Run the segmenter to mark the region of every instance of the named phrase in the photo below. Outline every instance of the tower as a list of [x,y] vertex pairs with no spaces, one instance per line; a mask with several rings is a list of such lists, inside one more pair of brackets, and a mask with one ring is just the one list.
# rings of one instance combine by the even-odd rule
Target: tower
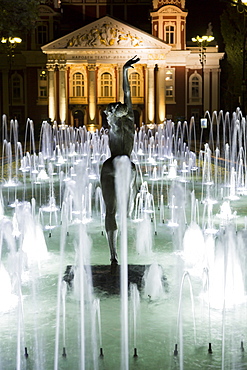
[[172,47],[172,50],[186,50],[186,22],[187,12],[185,8],[185,0],[153,0],[153,11],[149,14],[151,14],[152,24],[152,35],[164,41]]

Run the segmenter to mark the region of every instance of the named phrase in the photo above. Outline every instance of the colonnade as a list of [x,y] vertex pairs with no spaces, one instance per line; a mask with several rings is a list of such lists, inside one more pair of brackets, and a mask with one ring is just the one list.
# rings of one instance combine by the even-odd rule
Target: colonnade
[[[165,65],[158,66],[154,63],[144,64],[143,73],[141,80],[143,95],[139,100],[141,109],[141,119],[147,123],[163,122],[165,118]],[[48,91],[49,117],[52,121],[56,120],[59,122],[68,122],[69,110],[69,80],[71,77],[70,70],[68,69],[69,63],[68,64],[55,61],[55,63],[47,63],[48,75],[49,75],[48,86]],[[86,124],[101,125],[101,118],[99,114],[99,108],[102,107],[102,102],[99,104],[99,92],[97,87],[98,69],[97,63],[88,63],[86,67],[87,71],[87,89],[86,120]],[[116,88],[114,95],[115,101],[123,101],[123,90],[122,86],[123,70],[123,64],[116,64],[115,68]],[[113,102],[111,97],[106,103]]]

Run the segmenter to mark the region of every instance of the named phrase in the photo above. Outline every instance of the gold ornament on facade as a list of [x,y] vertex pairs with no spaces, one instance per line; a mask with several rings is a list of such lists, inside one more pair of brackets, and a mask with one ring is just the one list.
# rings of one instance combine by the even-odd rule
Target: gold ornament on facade
[[62,71],[66,71],[67,66],[65,65],[67,64],[61,63],[57,64],[57,66],[58,70]]
[[133,35],[129,32],[122,30],[107,23],[103,23],[101,27],[94,27],[88,32],[74,36],[67,42],[67,47],[88,47],[107,46],[105,47],[112,46],[132,46],[137,47],[142,45],[142,40],[137,36]]
[[96,64],[94,63],[90,63],[92,64],[88,64],[87,67],[88,71],[95,71],[96,69]]

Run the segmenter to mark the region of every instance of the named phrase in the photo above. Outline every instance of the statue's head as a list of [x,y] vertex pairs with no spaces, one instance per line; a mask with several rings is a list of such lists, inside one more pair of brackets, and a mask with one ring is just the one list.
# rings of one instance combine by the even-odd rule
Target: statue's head
[[107,107],[105,111],[104,111],[107,117],[108,122],[111,123],[110,121],[115,118],[117,118],[125,116],[128,114],[128,109],[127,105],[120,102],[116,102],[118,103],[110,103]]

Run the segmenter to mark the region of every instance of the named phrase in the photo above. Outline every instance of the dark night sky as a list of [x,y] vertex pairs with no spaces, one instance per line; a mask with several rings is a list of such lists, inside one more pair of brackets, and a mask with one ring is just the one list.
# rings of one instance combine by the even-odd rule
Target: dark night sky
[[216,40],[219,44],[220,49],[221,48],[222,42],[220,31],[220,16],[223,10],[225,5],[223,1],[217,0],[186,0],[185,6],[188,11],[187,22],[187,41],[191,40],[192,36],[201,35],[205,34],[208,27],[208,23],[211,22],[213,27],[213,33]]

